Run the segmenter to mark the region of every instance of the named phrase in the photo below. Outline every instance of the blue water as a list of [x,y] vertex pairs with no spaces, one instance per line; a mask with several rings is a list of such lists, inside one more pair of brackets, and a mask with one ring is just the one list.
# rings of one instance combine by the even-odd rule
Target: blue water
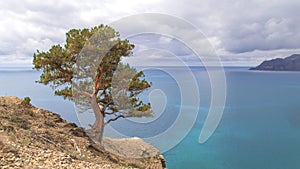
[[[225,68],[227,83],[227,95],[226,104],[223,117],[216,131],[208,141],[203,144],[198,143],[199,136],[210,105],[210,98],[211,90],[208,76],[204,68],[195,67],[191,68],[199,87],[199,93],[201,98],[200,109],[196,122],[192,129],[184,139],[176,146],[163,154],[167,160],[167,167],[171,169],[284,169],[300,169],[300,72],[270,72],[248,71],[247,68]],[[59,97],[54,96],[50,87],[34,83],[39,77],[40,73],[32,70],[0,68],[0,95],[13,95],[21,97],[30,96],[34,105],[59,113],[64,118],[75,123],[79,124],[72,102],[66,101]],[[167,100],[167,104],[162,115],[153,122],[146,124],[137,124],[131,121],[123,120],[113,123],[113,126],[121,132],[129,136],[149,137],[154,136],[168,129],[177,117],[180,106],[181,101],[179,88],[175,80],[169,75],[162,71],[149,69],[145,72],[147,79],[153,82],[153,87],[145,93],[148,94],[155,89],[160,89],[165,93]],[[184,83],[193,83],[185,78],[185,72],[178,68],[172,68]]]
[[60,97],[54,96],[53,92],[51,87],[36,83],[34,82],[39,80],[40,72],[35,71],[30,68],[12,68],[0,67],[0,96],[17,96],[23,98],[28,96],[32,99],[31,103],[37,107],[52,111],[60,114],[63,118],[73,122],[79,124],[73,103]]

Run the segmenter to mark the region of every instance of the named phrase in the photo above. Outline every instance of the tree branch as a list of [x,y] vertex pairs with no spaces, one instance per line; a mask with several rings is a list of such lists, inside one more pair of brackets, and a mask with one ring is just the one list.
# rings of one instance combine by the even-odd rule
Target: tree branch
[[76,89],[77,88],[76,92],[79,92],[77,93],[82,94],[86,96],[91,98],[92,96],[93,95],[85,91],[78,90],[79,88],[77,84],[73,83],[72,84],[75,88]]
[[78,92],[80,94],[82,94],[86,96],[91,98],[92,96],[93,95],[87,92],[83,91],[78,90],[80,91],[75,91]]
[[114,110],[113,112],[108,113],[110,112],[105,112],[106,115],[112,115],[116,113]]
[[122,115],[118,115],[120,116],[117,116],[114,118],[108,120],[105,124],[107,124],[113,121],[115,121],[119,119],[120,118],[126,118],[126,116]]
[[68,71],[67,69],[63,69],[62,66],[63,65],[60,65],[56,62],[53,63],[56,65],[56,66],[58,70],[60,70],[65,76],[67,74],[69,76],[65,77],[63,78],[65,78],[67,82],[71,82],[71,80],[73,77],[73,72]]
[[96,75],[94,85],[93,83],[94,87],[94,92],[93,90],[94,94],[97,94],[101,87],[102,83],[103,79],[102,81],[104,74],[103,70],[102,72],[101,70],[100,75]]
[[111,96],[106,96],[105,98],[101,99],[97,99],[97,103],[100,103],[104,105],[105,109],[109,106],[114,104],[113,99],[112,100]]

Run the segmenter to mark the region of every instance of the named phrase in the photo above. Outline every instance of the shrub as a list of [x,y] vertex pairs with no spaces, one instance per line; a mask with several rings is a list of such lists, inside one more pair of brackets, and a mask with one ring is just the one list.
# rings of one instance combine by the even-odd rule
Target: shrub
[[31,101],[30,97],[26,97],[22,100],[21,105],[22,106],[27,107],[31,105],[30,102]]

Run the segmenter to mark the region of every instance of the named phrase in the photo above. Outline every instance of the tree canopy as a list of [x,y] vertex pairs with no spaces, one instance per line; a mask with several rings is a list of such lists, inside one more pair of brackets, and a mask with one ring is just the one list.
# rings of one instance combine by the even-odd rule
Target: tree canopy
[[51,47],[48,51],[44,52],[39,50],[34,54],[33,59],[34,69],[43,71],[38,82],[46,85],[50,85],[55,91],[55,95],[64,97],[65,99],[69,99],[80,105],[84,108],[92,109],[95,115],[95,122],[92,126],[92,130],[94,134],[94,138],[101,142],[103,133],[104,124],[114,121],[120,118],[148,116],[151,116],[150,105],[142,102],[138,97],[141,92],[150,87],[151,84],[145,80],[144,73],[129,66],[131,65],[121,63],[122,58],[131,56],[134,45],[127,40],[122,40],[118,32],[106,25],[100,25],[90,29],[73,29],[66,33],[66,44],[63,46],[58,44]]

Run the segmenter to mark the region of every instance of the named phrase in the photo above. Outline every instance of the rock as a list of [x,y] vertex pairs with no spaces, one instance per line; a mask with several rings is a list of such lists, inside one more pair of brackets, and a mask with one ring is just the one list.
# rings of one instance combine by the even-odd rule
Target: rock
[[149,144],[145,142],[142,139],[135,137],[131,138],[104,138],[102,142],[105,150],[106,150],[114,154],[126,157],[132,158],[136,158],[151,157],[155,156],[160,153],[159,152],[158,150]]
[[161,169],[166,168],[166,165],[164,157],[160,154],[158,150],[149,144],[145,142],[141,139],[137,137],[132,137],[134,138],[104,138],[102,142],[103,145],[105,150],[117,156],[121,159],[123,160],[127,160],[127,163],[131,163],[140,168],[149,168]]
[[74,128],[70,130],[72,134],[78,137],[87,137],[87,135],[84,129],[83,128],[79,128],[78,127]]
[[164,155],[159,155],[159,157],[161,161],[163,167],[166,168],[166,161],[164,157],[162,156]]

